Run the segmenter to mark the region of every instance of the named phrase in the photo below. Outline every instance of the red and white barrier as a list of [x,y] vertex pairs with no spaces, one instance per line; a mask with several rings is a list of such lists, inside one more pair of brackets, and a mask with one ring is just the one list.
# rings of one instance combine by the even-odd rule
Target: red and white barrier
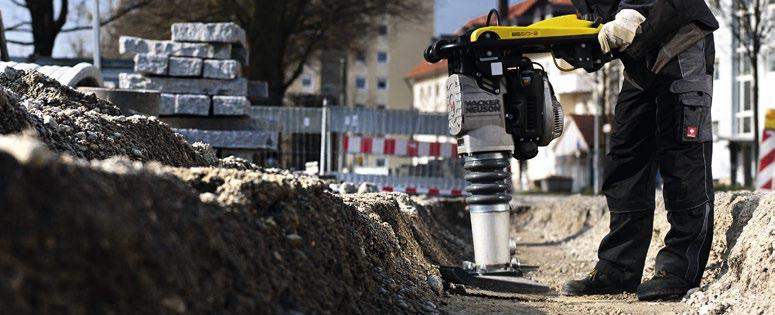
[[434,187],[422,187],[408,186],[396,187],[388,185],[378,186],[379,190],[383,192],[402,192],[411,195],[443,196],[444,197],[461,197],[463,194],[463,190],[458,188],[446,189],[442,189]]
[[762,190],[773,190],[773,180],[775,176],[775,129],[771,129],[765,128],[762,135],[761,145],[759,149],[759,170],[757,178],[756,188]]
[[352,183],[357,186],[363,183],[370,183],[376,186],[379,191],[386,192],[400,192],[412,195],[421,195],[445,197],[459,197],[463,196],[463,189],[466,182],[462,179],[458,179],[430,177],[397,176],[369,175],[346,173],[336,173],[335,176],[339,181]]
[[426,142],[420,142],[412,140],[385,138],[359,137],[352,137],[345,135],[343,141],[344,151],[348,153],[353,153],[383,155],[391,155],[409,157],[434,157],[457,158],[457,145],[452,143]]

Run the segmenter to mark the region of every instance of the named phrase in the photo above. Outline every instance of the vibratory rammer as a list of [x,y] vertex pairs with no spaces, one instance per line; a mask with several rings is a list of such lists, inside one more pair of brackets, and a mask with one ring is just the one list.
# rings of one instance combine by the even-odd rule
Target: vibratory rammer
[[537,53],[551,53],[555,60],[562,59],[571,69],[582,68],[589,72],[597,71],[613,57],[602,53],[597,38],[601,27],[599,23],[580,19],[573,15],[555,17],[526,26],[490,26],[490,18],[498,14],[494,9],[488,16],[487,26],[472,30],[450,41],[438,40],[424,51],[425,60],[433,64],[447,58],[449,75],[447,82],[449,133],[457,138],[458,151],[464,159],[467,198],[466,203],[470,213],[474,248],[474,262],[465,262],[462,267],[443,267],[439,270],[448,282],[465,284],[496,291],[521,292],[548,292],[547,287],[521,277],[523,270],[530,267],[519,264],[511,249],[509,239],[511,190],[510,157],[525,160],[535,157],[540,146],[546,146],[563,132],[563,112],[544,69],[525,55]]

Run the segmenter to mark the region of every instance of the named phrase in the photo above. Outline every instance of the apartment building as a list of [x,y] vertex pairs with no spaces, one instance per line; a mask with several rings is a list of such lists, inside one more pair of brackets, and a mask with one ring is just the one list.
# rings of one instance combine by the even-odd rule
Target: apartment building
[[377,32],[360,51],[345,52],[337,51],[324,52],[317,58],[305,66],[303,72],[288,90],[288,94],[316,94],[328,97],[331,104],[372,108],[401,109],[411,109],[412,97],[411,86],[404,80],[404,74],[411,69],[422,56],[422,51],[428,44],[433,35],[434,20],[433,16],[434,2],[426,2],[428,16],[411,22],[392,20],[387,16],[377,20]]
[[[360,51],[329,51],[321,53],[319,57],[305,66],[301,76],[288,88],[288,95],[319,95],[326,99],[328,104],[375,109],[412,110],[412,89],[403,76],[422,58],[423,49],[428,45],[434,33],[434,1],[423,2],[429,15],[409,22],[385,17],[376,20],[377,32]],[[349,171],[372,174],[387,174],[403,165],[411,164],[411,158],[374,155],[349,155],[343,158],[343,166]]]
[[[754,131],[761,136],[765,114],[768,109],[775,108],[775,69],[775,39],[770,36],[769,42],[764,43],[759,59],[759,130],[753,130],[753,70],[744,46],[750,40],[743,38],[742,42],[732,31],[729,26],[733,15],[722,12],[718,17],[721,27],[715,34],[716,58],[716,66],[712,113],[714,134],[713,173],[714,179],[723,184],[740,184],[752,187],[756,173],[755,164],[758,157],[754,156],[753,149]],[[769,1],[770,16],[775,16],[775,1]],[[767,21],[764,23],[775,23],[775,21]]]

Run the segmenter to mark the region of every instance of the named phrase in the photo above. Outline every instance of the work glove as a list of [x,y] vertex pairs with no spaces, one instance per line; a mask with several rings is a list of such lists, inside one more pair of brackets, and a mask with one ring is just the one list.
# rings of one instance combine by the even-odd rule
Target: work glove
[[603,53],[609,53],[613,49],[620,51],[625,50],[632,42],[635,36],[639,31],[640,25],[645,21],[645,17],[635,10],[629,9],[623,9],[616,15],[614,20],[603,25],[601,30],[598,35],[598,39]]

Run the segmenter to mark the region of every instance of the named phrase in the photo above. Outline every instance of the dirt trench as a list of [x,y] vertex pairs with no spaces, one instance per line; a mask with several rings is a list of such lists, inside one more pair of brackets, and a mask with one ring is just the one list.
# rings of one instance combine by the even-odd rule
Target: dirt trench
[[[701,287],[679,302],[639,302],[633,294],[610,295],[595,297],[577,297],[521,295],[495,295],[473,291],[485,297],[452,297],[446,310],[457,314],[484,313],[553,314],[584,313],[597,314],[770,314],[775,312],[773,304],[775,285],[771,271],[775,264],[775,193],[739,192],[717,193],[715,204],[715,229],[709,262],[705,271]],[[569,197],[517,197],[516,203],[521,210],[512,217],[512,237],[518,240],[518,254],[524,263],[540,265],[540,269],[529,276],[557,290],[568,279],[583,278],[595,265],[597,244],[607,232],[608,216],[603,197]],[[663,203],[658,196],[654,231],[644,273],[644,280],[653,276],[654,259],[659,248],[664,245],[663,239],[669,228]]]

